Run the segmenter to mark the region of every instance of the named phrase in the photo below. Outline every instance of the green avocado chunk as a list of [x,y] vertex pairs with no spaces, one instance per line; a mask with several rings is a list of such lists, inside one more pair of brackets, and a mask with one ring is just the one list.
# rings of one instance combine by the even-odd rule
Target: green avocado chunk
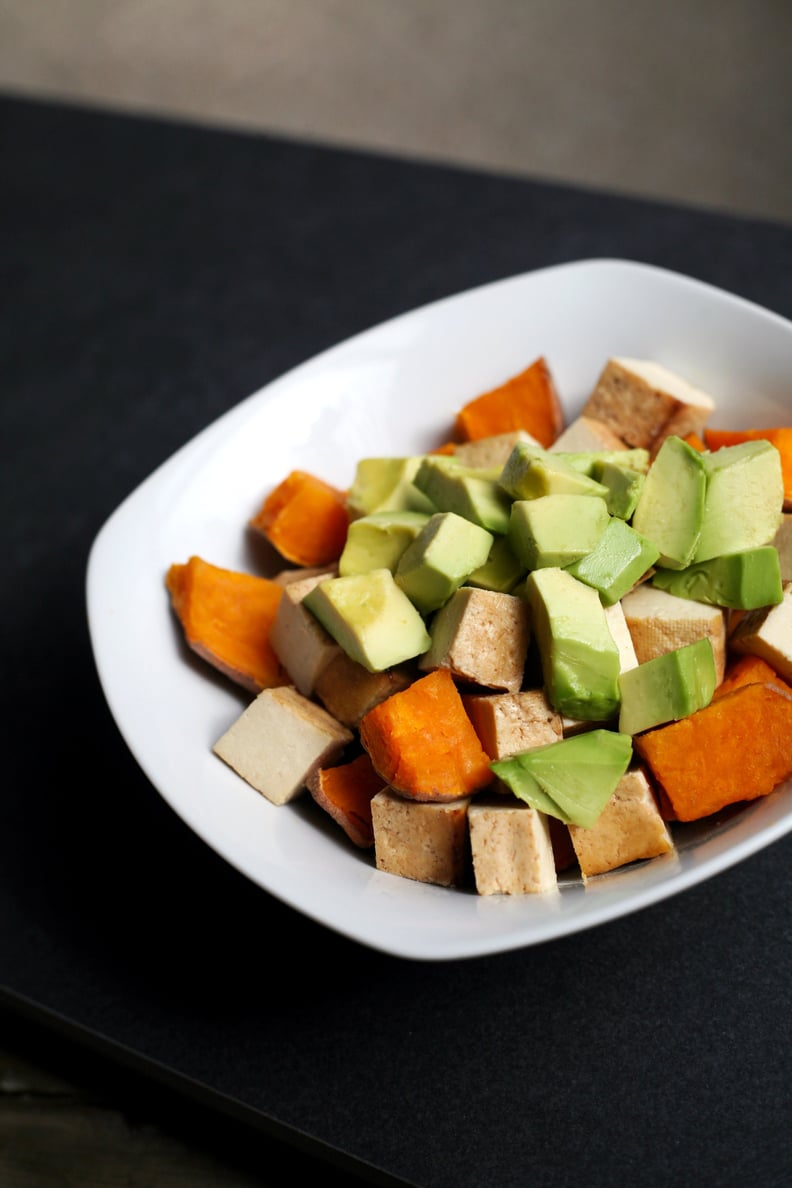
[[615,517],[610,519],[599,541],[592,551],[566,568],[574,576],[599,592],[603,605],[609,606],[619,601],[651,567],[658,558],[658,549],[652,542],[643,537],[621,519]]
[[424,457],[414,477],[414,484],[431,502],[437,510],[453,512],[494,533],[505,534],[508,528],[511,504],[511,500],[498,481],[500,468],[477,468],[465,466],[451,458],[440,455]]
[[527,570],[549,567],[565,567],[585,556],[595,548],[603,534],[610,518],[605,501],[601,498],[588,495],[562,493],[542,496],[534,499],[516,500],[512,505],[508,536],[509,543],[516,557]]
[[425,512],[430,514],[436,510],[424,493],[418,490],[412,481],[423,459],[423,455],[399,457],[371,457],[362,459],[357,463],[355,475],[347,496],[347,507],[353,516],[367,515],[374,512],[412,510]]
[[645,474],[637,470],[609,462],[595,464],[594,475],[607,489],[606,504],[611,515],[616,516],[626,521],[633,515],[645,483]]
[[618,714],[620,698],[618,680],[620,669],[620,655],[609,628],[606,613],[597,591],[561,568],[543,568],[528,574],[523,589],[532,611],[533,633],[537,643],[546,693],[553,709],[569,717],[586,721],[606,721]]
[[780,455],[776,447],[766,440],[751,440],[703,454],[707,483],[701,531],[692,562],[705,561],[719,555],[767,545],[772,542],[781,522],[784,490]]
[[516,795],[534,807],[567,823],[573,823],[586,828],[592,828],[629,766],[633,755],[631,735],[607,729],[594,729],[491,763],[491,769]]
[[528,500],[552,494],[594,495],[603,498],[607,495],[607,488],[565,461],[561,456],[539,448],[530,443],[518,442],[513,448],[502,470],[500,477],[500,485],[513,499]]
[[439,608],[466,579],[470,573],[482,566],[488,559],[494,538],[490,532],[453,512],[436,512],[431,516],[422,530],[402,555],[395,572],[395,581],[423,616]]
[[609,464],[639,472],[645,475],[648,470],[650,462],[649,450],[641,447],[614,450],[599,450],[583,452],[559,451],[553,454],[581,472],[599,481],[598,468],[604,465]]
[[749,610],[779,604],[783,598],[779,553],[774,546],[768,545],[714,557],[709,560],[695,563],[680,572],[658,568],[651,579],[653,585],[679,597],[728,608]]
[[466,580],[467,585],[503,593],[511,592],[521,578],[525,576],[525,568],[516,557],[507,539],[502,536],[495,536],[487,561],[469,575]]
[[717,678],[711,641],[706,637],[660,655],[622,673],[619,679],[621,702],[619,718],[619,731],[629,735],[634,735],[689,715],[709,705],[715,689]]
[[431,638],[420,614],[396,584],[390,569],[382,568],[367,573],[326,579],[309,591],[302,602],[350,657],[371,672],[378,672],[424,653],[431,646]]
[[632,527],[658,547],[660,564],[668,568],[683,569],[692,562],[698,543],[703,521],[707,479],[702,455],[679,437],[671,435],[664,440],[646,476],[632,520]]
[[380,568],[388,568],[393,572],[406,548],[415,538],[428,520],[428,514],[414,511],[374,512],[350,522],[345,546],[339,559],[339,575],[344,576]]

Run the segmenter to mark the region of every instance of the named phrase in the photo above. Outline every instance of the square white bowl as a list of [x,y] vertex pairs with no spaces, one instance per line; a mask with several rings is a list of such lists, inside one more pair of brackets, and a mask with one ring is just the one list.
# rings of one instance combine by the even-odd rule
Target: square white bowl
[[591,259],[515,276],[428,305],[372,328],[304,363],[243,401],[186,444],[136,489],[107,520],[93,543],[87,571],[87,601],[91,639],[101,684],[120,731],[142,769],[170,806],[209,846],[260,887],[315,920],[372,948],[417,961],[467,958],[527,946],[597,925],[676,894],[742,860],[792,830],[792,781],[738,811],[676,830],[676,853],[587,881],[563,877],[558,896],[488,896],[413,882],[374,869],[373,853],[355,848],[336,825],[299,801],[276,808],[213,754],[211,747],[247,704],[247,695],[187,652],[164,585],[167,568],[196,554],[219,566],[258,572],[245,526],[266,493],[294,467],[308,470],[343,488],[349,485],[360,457],[419,453],[446,440],[460,405],[545,356],[558,386],[568,420],[577,414],[610,355],[655,359],[715,397],[714,426],[757,427],[792,423],[792,324],[774,313],[691,278],[635,262]]

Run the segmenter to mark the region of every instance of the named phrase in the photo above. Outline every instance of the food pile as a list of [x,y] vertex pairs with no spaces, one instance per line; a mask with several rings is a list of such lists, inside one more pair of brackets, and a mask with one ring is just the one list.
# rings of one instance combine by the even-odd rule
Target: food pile
[[481,895],[551,892],[561,872],[578,870],[583,880],[674,851],[674,823],[698,820],[769,793],[792,774],[792,427],[717,430],[715,399],[653,360],[607,359],[579,416],[567,423],[548,362],[541,356],[518,374],[461,406],[448,439],[424,455],[362,458],[344,491],[308,471],[292,470],[267,494],[245,528],[266,538],[285,565],[274,577],[231,571],[196,555],[167,569],[166,588],[189,648],[251,694],[249,704],[214,744],[215,755],[276,806],[307,794],[382,871],[437,885],[474,888]]

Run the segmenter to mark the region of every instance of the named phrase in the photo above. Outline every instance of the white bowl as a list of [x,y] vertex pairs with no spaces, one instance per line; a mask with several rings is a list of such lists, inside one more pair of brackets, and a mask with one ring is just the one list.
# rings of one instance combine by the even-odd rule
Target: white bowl
[[189,442],[139,486],[106,521],[92,546],[86,578],[91,641],[104,694],[122,734],[144,772],[177,814],[215,851],[260,887],[315,920],[370,947],[409,959],[438,960],[472,957],[527,946],[603,923],[676,894],[742,860],[792,830],[792,782],[735,813],[678,829],[676,853],[584,882],[578,877],[562,879],[558,896],[488,896],[413,882],[375,870],[372,852],[355,849],[338,826],[300,800],[276,808],[212,754],[212,746],[245,706],[248,696],[186,650],[163,583],[168,566],[196,554],[217,565],[256,572],[245,524],[264,496],[291,468],[307,469],[344,488],[350,483],[357,460],[365,455],[418,453],[448,438],[457,408],[544,355],[558,384],[568,420],[578,412],[609,355],[656,359],[716,398],[714,425],[729,427],[792,424],[792,323],[742,299],[676,273],[620,260],[587,260],[505,279],[404,314],[320,354],[249,397]]

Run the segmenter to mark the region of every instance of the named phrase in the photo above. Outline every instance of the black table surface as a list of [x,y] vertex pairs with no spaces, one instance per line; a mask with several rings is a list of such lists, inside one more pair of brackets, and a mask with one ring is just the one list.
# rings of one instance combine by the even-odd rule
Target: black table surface
[[233,871],[174,815],[129,754],[102,698],[88,638],[84,588],[88,551],[98,530],[123,497],[186,440],[266,382],[341,339],[413,307],[487,281],[564,261],[609,256],[653,263],[700,278],[792,318],[792,227],[683,206],[283,139],[5,97],[0,100],[2,320],[2,519],[6,541],[2,597],[2,976],[7,1013],[45,1026],[194,1101],[286,1142],[290,1151],[345,1166],[350,1177],[425,1186],[683,1184],[787,1184],[792,1174],[792,952],[789,903],[790,837],[682,895],[582,934],[506,954],[448,962],[413,962],[368,950],[302,917]]

